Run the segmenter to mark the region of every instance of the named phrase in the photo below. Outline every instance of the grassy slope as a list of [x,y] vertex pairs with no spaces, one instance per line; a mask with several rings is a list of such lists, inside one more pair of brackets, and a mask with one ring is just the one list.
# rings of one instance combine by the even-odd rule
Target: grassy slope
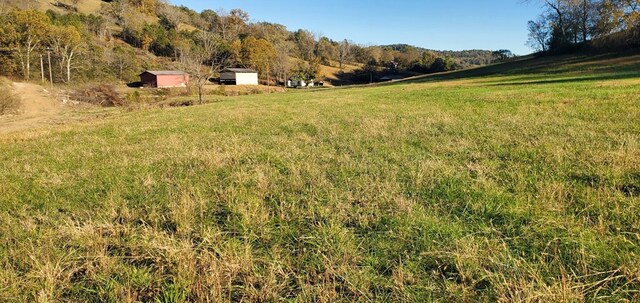
[[[326,83],[325,82],[325,86],[333,86],[332,82],[333,83],[347,82],[348,84],[350,79],[341,79],[341,73],[351,73],[363,67],[351,64],[344,64],[342,69],[339,68],[337,62],[331,62],[331,65],[319,65],[319,74],[320,80],[327,81],[330,81]],[[290,65],[293,67],[297,66],[303,60],[293,57],[289,57],[290,61]]]
[[[102,4],[102,0],[81,0],[78,4],[77,8],[80,13],[89,14],[93,14],[97,13],[100,9]],[[59,12],[64,12],[64,10],[59,8],[54,5],[57,0],[36,0],[36,8],[40,10],[45,11],[50,9]],[[71,5],[71,1],[62,1],[63,4]]]
[[107,301],[160,300],[164,302],[218,300],[248,301],[290,299],[305,301],[543,301],[637,301],[640,287],[640,71],[640,56],[603,58],[568,57],[518,62],[385,86],[241,97],[199,107],[129,113],[99,123],[0,136],[0,300],[32,301],[37,298]]

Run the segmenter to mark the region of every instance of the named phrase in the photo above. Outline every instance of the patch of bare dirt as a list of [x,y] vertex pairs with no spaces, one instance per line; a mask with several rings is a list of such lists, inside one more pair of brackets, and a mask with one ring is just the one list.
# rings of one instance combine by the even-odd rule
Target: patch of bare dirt
[[27,83],[13,83],[12,86],[15,94],[19,96],[22,100],[21,108],[19,114],[4,116],[0,117],[0,133],[4,133],[39,127],[47,125],[55,124],[59,121],[60,115],[63,110],[63,104],[55,99],[51,91],[39,85]]

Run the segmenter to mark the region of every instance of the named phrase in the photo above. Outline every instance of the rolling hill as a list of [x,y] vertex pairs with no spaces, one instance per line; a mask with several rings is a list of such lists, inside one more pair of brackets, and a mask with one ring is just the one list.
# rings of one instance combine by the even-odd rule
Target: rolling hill
[[[78,58],[72,77],[75,82],[89,83],[96,78],[114,83],[136,81],[139,73],[146,69],[179,69],[176,58],[194,41],[194,34],[202,30],[209,31],[218,36],[220,44],[218,59],[230,58],[228,65],[259,69],[256,62],[249,62],[248,51],[243,43],[249,36],[265,40],[268,45],[286,49],[290,58],[290,69],[297,69],[295,63],[304,58],[308,61],[324,63],[317,74],[311,75],[330,84],[342,85],[370,83],[386,76],[406,76],[485,65],[498,60],[492,51],[475,50],[465,51],[433,51],[404,44],[381,46],[366,46],[349,44],[346,68],[338,68],[338,49],[340,43],[325,37],[316,39],[313,34],[306,30],[291,31],[282,25],[265,22],[251,22],[246,11],[238,21],[223,11],[219,17],[214,11],[197,12],[184,6],[173,6],[170,2],[155,0],[102,1],[98,0],[31,0],[27,1],[5,0],[0,5],[7,8],[14,6],[22,9],[33,8],[49,13],[47,22],[59,26],[70,25],[78,29],[84,42],[79,46]],[[12,64],[1,72],[3,76],[14,77],[20,74],[18,60],[9,52],[12,46],[3,46],[7,52],[2,59]],[[220,28],[234,28],[234,34],[225,38]],[[362,70],[368,64],[380,73],[374,75]],[[56,75],[54,82],[62,82],[66,77]],[[65,57],[61,54],[54,54],[54,59]],[[54,43],[45,38],[46,44]],[[303,68],[302,74],[310,73]],[[88,61],[92,64],[82,64]]]
[[76,7],[78,12],[86,14],[96,14],[100,9],[103,3],[106,3],[110,1],[94,0],[82,0],[78,1],[77,5],[73,5],[72,1],[68,0],[67,1],[63,0],[60,1],[56,0],[4,0],[3,4],[14,5],[21,8],[28,9],[37,9],[42,11],[53,10],[57,12],[62,13],[66,11],[65,6],[70,7]]
[[125,302],[248,301],[501,302],[638,301],[640,285],[640,67],[640,54],[533,58],[466,71],[424,77],[387,85],[210,99],[216,102],[203,106],[121,113],[93,122],[0,134],[0,285],[1,301],[98,301]]

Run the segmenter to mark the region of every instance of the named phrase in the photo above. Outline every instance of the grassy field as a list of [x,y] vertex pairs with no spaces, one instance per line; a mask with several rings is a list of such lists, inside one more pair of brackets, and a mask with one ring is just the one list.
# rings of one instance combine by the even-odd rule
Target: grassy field
[[280,301],[303,302],[640,302],[640,55],[623,56],[567,57],[528,60],[382,86],[235,97],[211,97],[219,102],[201,106],[123,113],[97,122],[0,135],[0,301],[149,302],[271,302]]

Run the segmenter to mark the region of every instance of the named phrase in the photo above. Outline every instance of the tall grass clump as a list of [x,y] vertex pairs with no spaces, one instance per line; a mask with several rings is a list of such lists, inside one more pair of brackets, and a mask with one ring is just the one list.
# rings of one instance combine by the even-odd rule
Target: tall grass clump
[[21,105],[21,100],[19,96],[15,95],[11,87],[11,82],[4,78],[0,78],[0,115],[13,114],[18,113],[20,109]]

